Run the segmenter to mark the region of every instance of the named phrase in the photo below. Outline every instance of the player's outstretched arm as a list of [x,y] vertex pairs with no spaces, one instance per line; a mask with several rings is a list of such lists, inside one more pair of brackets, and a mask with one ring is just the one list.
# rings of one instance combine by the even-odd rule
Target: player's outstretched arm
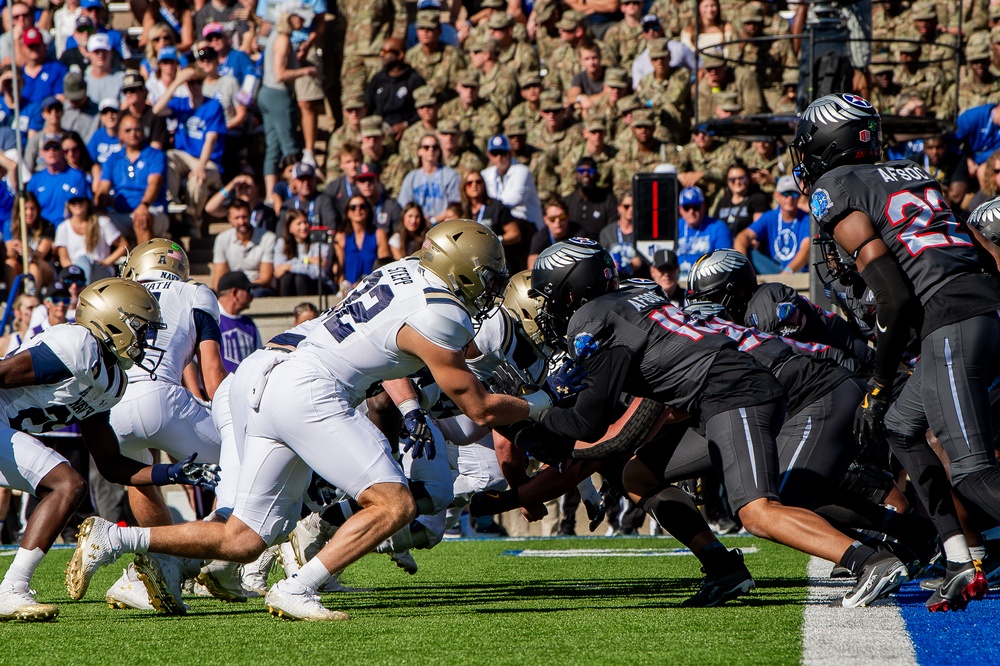
[[28,351],[23,351],[0,361],[0,389],[7,389],[34,385],[39,383],[36,378],[31,355]]

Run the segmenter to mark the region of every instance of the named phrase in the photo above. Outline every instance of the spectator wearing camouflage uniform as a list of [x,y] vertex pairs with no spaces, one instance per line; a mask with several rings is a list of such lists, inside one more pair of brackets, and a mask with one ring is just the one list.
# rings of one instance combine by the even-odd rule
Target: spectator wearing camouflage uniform
[[654,137],[655,124],[651,110],[638,110],[633,115],[631,126],[632,140],[620,145],[621,149],[614,165],[614,189],[618,191],[630,188],[633,175],[637,173],[650,172],[658,165],[676,157],[676,147],[663,144]]
[[716,139],[704,124],[695,127],[691,141],[682,148],[676,162],[679,183],[684,188],[698,186],[702,190],[709,204],[714,204],[716,197],[720,196],[724,190],[724,182],[728,168],[735,160],[732,150],[723,142]]
[[[491,37],[490,28],[488,24],[489,20],[494,14],[504,13],[508,6],[506,0],[483,0],[479,5],[480,11],[469,19],[475,26],[470,33],[466,43],[471,43],[477,40],[487,39]],[[529,42],[529,36],[525,26],[519,22],[515,22],[512,30],[513,40],[520,42]]]
[[393,159],[399,158],[403,160],[409,165],[408,170],[413,168],[418,164],[417,148],[421,136],[428,132],[437,131],[438,117],[440,106],[434,87],[429,84],[416,89],[413,93],[414,103],[419,120],[405,130],[398,144],[397,154]]
[[541,77],[537,72],[527,74],[521,76],[518,82],[521,97],[523,101],[511,110],[508,118],[521,120],[529,132],[543,122],[540,105],[541,85]]
[[583,116],[598,115],[604,117],[607,123],[606,132],[607,130],[606,141],[610,143],[614,142],[616,138],[617,122],[617,103],[620,98],[630,93],[630,85],[626,71],[620,68],[612,67],[605,70],[603,95],[589,109]]
[[502,65],[516,78],[522,75],[539,71],[540,64],[538,55],[534,47],[530,44],[515,40],[513,36],[513,30],[516,22],[513,16],[506,12],[493,13],[487,23],[490,33],[490,38],[496,41],[499,45],[498,62]]
[[389,135],[389,126],[379,115],[371,115],[361,121],[361,137],[362,163],[377,164],[380,170],[382,182],[391,193],[397,192],[402,179],[406,173],[405,169],[395,170],[390,168],[390,160],[394,154],[391,148],[386,145],[386,140]]
[[[728,56],[743,66],[747,66],[755,76],[770,108],[783,96],[782,79],[784,71],[797,70],[798,59],[793,50],[791,40],[780,40],[771,42],[760,42],[746,41],[730,48]],[[764,16],[761,6],[756,2],[750,2],[743,7],[739,15],[742,22],[741,36],[745,41],[764,36]]]
[[724,91],[733,91],[737,93],[739,105],[744,115],[753,115],[765,112],[765,104],[762,91],[750,70],[739,66],[730,68],[723,59],[710,56],[702,58],[701,75],[697,90],[697,120],[712,119],[716,105],[715,95]]
[[599,116],[592,116],[584,123],[583,142],[572,145],[565,155],[559,168],[560,182],[560,193],[564,196],[569,195],[576,187],[575,173],[576,165],[581,157],[588,156],[594,159],[597,169],[597,179],[596,186],[605,189],[610,189],[613,183],[613,164],[618,152],[616,148],[607,144],[605,140],[606,134],[606,122],[604,118]]
[[692,113],[692,103],[690,91],[691,72],[685,67],[670,68],[670,49],[666,39],[658,39],[650,43],[650,57],[653,67],[653,72],[643,77],[635,94],[639,102],[646,108],[652,109],[657,115],[659,124],[665,128],[674,142],[681,143],[688,137]]
[[618,100],[616,107],[616,126],[614,134],[614,145],[621,151],[634,140],[631,130],[631,126],[634,112],[644,109],[646,108],[633,93],[632,95],[627,95]]
[[570,10],[563,13],[561,18],[556,24],[559,34],[560,43],[554,50],[551,56],[545,63],[547,72],[545,78],[546,87],[555,88],[562,92],[568,91],[571,86],[572,79],[581,69],[576,50],[586,39],[585,16],[575,11]]
[[642,0],[621,0],[620,5],[620,10],[624,18],[610,28],[605,34],[604,39],[606,47],[615,57],[617,65],[625,70],[630,71],[634,60],[645,47],[645,42],[641,39],[643,28],[641,21],[643,4]]
[[896,57],[900,64],[895,66],[893,74],[893,81],[899,85],[902,89],[920,94],[929,107],[936,111],[944,94],[944,76],[939,65],[921,63],[921,44],[914,42],[904,42],[896,46]]
[[[343,31],[343,63],[341,81],[344,95],[364,93],[367,83],[383,66],[380,56],[381,47],[387,37],[405,38],[407,19],[405,3],[401,0],[339,0],[337,4],[339,29]],[[328,40],[334,44],[339,40]]]
[[649,13],[658,17],[666,36],[675,39],[679,39],[684,29],[695,21],[695,4],[685,0],[656,0],[649,9]]
[[566,121],[566,112],[562,104],[561,94],[553,90],[546,90],[540,94],[540,108],[543,122],[534,129],[529,131],[528,141],[546,151],[557,164],[561,164],[572,146],[583,141],[580,125],[569,125]]
[[881,115],[889,115],[893,113],[893,109],[897,98],[903,89],[893,80],[894,74],[894,67],[888,56],[881,54],[874,57],[869,66],[869,73],[871,74],[872,84],[868,99]]
[[479,94],[482,98],[490,101],[503,117],[507,116],[515,104],[518,93],[518,88],[515,75],[503,65],[498,62],[497,58],[500,51],[500,45],[495,39],[485,39],[470,47],[471,54],[470,58],[471,66],[480,73],[480,81]]
[[441,163],[460,173],[472,170],[480,171],[487,166],[486,161],[478,151],[468,145],[468,133],[461,130],[457,122],[453,120],[439,120],[437,128],[437,134],[441,150]]
[[[360,122],[367,114],[367,109],[362,95],[353,95],[343,99],[342,105],[344,122],[332,133],[328,141],[327,156],[339,156],[341,146],[347,142],[354,143],[360,145]],[[338,161],[327,159],[326,165],[327,179],[341,176]]]
[[454,120],[463,132],[469,132],[477,143],[485,144],[489,137],[496,133],[501,124],[501,114],[493,104],[479,96],[480,80],[478,72],[474,70],[467,70],[459,75],[456,89],[458,97],[447,102],[441,108],[439,115],[441,120]]
[[528,143],[526,125],[524,119],[511,117],[504,121],[504,132],[509,140],[512,155],[515,161],[528,167],[534,181],[540,200],[546,200],[558,192],[558,177],[556,171],[556,164],[547,153],[538,147]]
[[459,73],[467,67],[465,56],[458,48],[441,43],[440,12],[431,10],[418,11],[416,25],[418,43],[407,51],[405,61],[416,70],[442,101],[453,94]]
[[774,114],[785,115],[794,115],[797,110],[797,99],[799,78],[799,74],[797,70],[785,70],[782,79],[782,96],[774,102],[771,108]]
[[[960,42],[956,37],[940,30],[937,7],[932,0],[923,0],[913,4],[909,12],[909,21],[904,21],[903,28],[912,36],[922,43],[922,60],[929,63],[945,63],[954,62],[956,55],[956,47],[960,47]],[[947,68],[942,67],[947,79],[947,83],[951,83],[951,77]]]

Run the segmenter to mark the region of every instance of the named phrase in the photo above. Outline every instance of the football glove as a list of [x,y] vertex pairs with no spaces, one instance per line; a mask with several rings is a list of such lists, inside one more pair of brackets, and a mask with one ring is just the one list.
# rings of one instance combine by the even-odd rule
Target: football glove
[[873,385],[865,396],[858,410],[855,425],[855,435],[863,449],[880,447],[886,438],[884,419],[891,401],[891,393],[889,389]]
[[184,460],[173,464],[157,464],[152,466],[151,473],[152,482],[156,485],[165,485],[173,483],[196,486],[208,489],[213,489],[219,484],[221,468],[217,464],[205,463],[194,463],[198,453],[193,453]]
[[552,399],[553,404],[557,404],[575,395],[587,387],[584,381],[588,375],[587,371],[570,360],[563,364],[561,368],[547,377],[542,388]]
[[407,453],[413,448],[412,458],[426,457],[427,460],[434,460],[436,453],[433,434],[426,421],[425,413],[420,409],[412,409],[403,415],[403,426],[406,434],[402,436],[403,451]]

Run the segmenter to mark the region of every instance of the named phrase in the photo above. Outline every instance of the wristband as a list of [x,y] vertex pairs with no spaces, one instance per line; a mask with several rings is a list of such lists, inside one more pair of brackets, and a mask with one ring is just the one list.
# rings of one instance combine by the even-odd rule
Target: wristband
[[405,415],[411,411],[420,409],[420,405],[419,401],[415,399],[409,398],[400,403],[397,407],[401,413]]
[[552,406],[552,401],[549,395],[544,391],[540,390],[534,393],[522,396],[523,400],[528,403],[529,409],[528,418],[535,421],[539,421]]
[[169,476],[169,472],[170,464],[152,464],[150,473],[152,484],[158,486],[167,485],[171,483]]
[[223,197],[223,198],[227,200],[230,198],[230,194],[227,188],[223,187],[219,190],[219,192]]

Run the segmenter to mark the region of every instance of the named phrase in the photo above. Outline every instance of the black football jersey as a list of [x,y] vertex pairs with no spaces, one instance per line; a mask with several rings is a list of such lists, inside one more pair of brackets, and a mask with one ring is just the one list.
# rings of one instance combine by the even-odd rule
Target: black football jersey
[[750,357],[738,351],[736,342],[727,336],[706,330],[673,304],[657,289],[628,289],[603,296],[584,305],[573,316],[567,329],[571,356],[586,363],[586,357],[607,350],[619,348],[628,351],[629,365],[623,388],[630,394],[654,399],[691,413],[699,413],[703,419],[711,417],[705,411],[718,412],[718,406],[708,411],[703,403],[707,400],[727,401],[726,409],[763,403],[782,396],[781,389],[765,369]]

